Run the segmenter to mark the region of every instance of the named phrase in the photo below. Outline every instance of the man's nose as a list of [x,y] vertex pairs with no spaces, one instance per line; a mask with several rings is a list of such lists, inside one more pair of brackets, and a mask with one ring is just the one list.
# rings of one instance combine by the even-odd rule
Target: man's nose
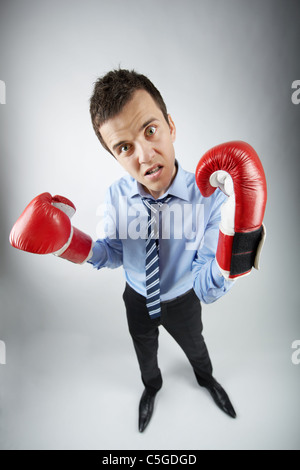
[[155,156],[155,152],[153,147],[151,143],[149,142],[145,142],[141,144],[140,144],[137,149],[138,153],[139,163],[141,164],[146,163],[146,164],[150,162],[153,158]]

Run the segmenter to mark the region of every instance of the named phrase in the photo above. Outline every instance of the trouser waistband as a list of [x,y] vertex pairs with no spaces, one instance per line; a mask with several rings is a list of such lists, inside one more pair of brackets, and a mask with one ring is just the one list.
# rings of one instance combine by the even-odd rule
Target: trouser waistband
[[[173,302],[176,302],[184,297],[188,295],[194,291],[193,287],[192,289],[189,289],[188,291],[181,295],[169,300],[164,301],[160,301],[162,305],[167,304],[169,304]],[[137,292],[127,283],[126,284],[126,288],[130,290],[131,294],[137,298],[137,299],[146,301],[146,297],[142,295]]]

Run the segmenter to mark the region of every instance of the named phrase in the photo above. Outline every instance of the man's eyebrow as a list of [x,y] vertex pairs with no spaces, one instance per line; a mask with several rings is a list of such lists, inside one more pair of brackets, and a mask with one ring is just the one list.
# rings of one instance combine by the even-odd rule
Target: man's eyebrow
[[155,121],[157,121],[157,119],[153,117],[151,118],[144,123],[140,128],[140,132],[141,131],[144,129],[150,124]]
[[[153,117],[148,120],[141,126],[139,130],[140,132],[144,129],[150,124],[153,122],[158,121],[156,120],[158,119]],[[113,146],[113,151],[115,150],[120,146],[126,143],[128,142],[124,140],[123,140],[117,143]]]
[[120,146],[126,143],[126,141],[121,141],[119,142],[114,145],[112,150],[114,151],[115,150]]

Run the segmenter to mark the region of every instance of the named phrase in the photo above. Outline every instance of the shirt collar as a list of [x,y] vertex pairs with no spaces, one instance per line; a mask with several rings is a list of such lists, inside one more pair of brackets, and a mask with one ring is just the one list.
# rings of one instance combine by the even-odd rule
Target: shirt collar
[[[189,196],[186,179],[185,172],[180,165],[176,159],[176,164],[178,169],[176,176],[170,187],[162,197],[162,198],[168,195],[177,197],[177,198],[185,200],[189,202]],[[135,180],[134,180],[131,193],[130,192],[129,197],[133,197],[138,196],[151,198],[151,196],[146,192],[141,184]]]

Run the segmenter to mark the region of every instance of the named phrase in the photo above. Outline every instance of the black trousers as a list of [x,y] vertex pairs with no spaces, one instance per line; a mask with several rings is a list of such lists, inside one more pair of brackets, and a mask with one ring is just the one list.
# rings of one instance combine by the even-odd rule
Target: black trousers
[[199,385],[204,386],[210,385],[213,381],[212,373],[213,369],[207,348],[202,333],[203,328],[201,316],[201,303],[193,290],[173,300],[161,303],[161,317],[154,319],[150,318],[146,305],[146,298],[142,296],[135,291],[127,284],[123,296],[127,314],[128,326],[133,342],[139,364],[142,378],[144,384],[149,393],[155,394],[162,386],[162,377],[157,358],[158,348],[159,326],[162,325],[176,341],[183,350],[192,366]]

